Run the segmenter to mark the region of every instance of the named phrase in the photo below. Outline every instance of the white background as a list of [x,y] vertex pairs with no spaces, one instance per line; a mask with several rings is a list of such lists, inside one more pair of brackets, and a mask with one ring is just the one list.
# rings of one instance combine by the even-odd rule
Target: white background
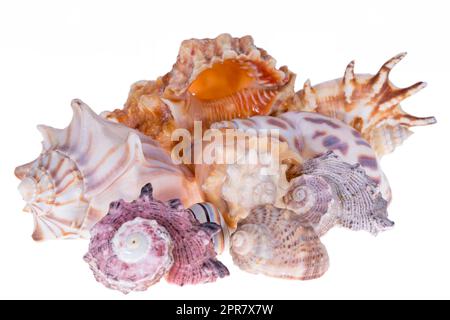
[[[450,116],[449,93],[450,89],[449,2],[445,1],[242,1],[103,1],[78,1],[2,1],[0,5],[0,79],[1,141],[0,184],[1,191],[0,228],[0,298],[41,298],[186,299],[241,298],[254,299],[273,298],[296,299],[323,298],[450,298],[450,257],[449,162]],[[18,181],[12,173],[15,166],[32,160],[39,154],[41,137],[35,127],[38,123],[64,128],[71,119],[71,98],[81,98],[97,112],[122,107],[131,84],[139,79],[153,79],[169,71],[176,58],[180,41],[190,38],[215,37],[224,31],[236,36],[252,35],[257,46],[264,48],[278,60],[278,66],[286,65],[297,74],[297,90],[308,77],[314,84],[342,76],[347,62],[356,58],[356,72],[375,72],[389,58],[402,51],[408,51],[410,55],[393,70],[391,77],[396,86],[408,86],[420,80],[428,81],[427,88],[404,102],[402,107],[416,116],[437,116],[438,125],[414,129],[416,133],[392,154],[383,159],[382,166],[390,181],[395,196],[388,212],[396,224],[394,229],[375,237],[365,233],[334,229],[322,239],[330,254],[330,270],[321,279],[305,282],[281,280],[244,273],[234,266],[228,255],[221,258],[231,271],[231,276],[211,284],[180,287],[161,282],[143,293],[122,294],[105,288],[96,282],[83,258],[89,242],[81,240],[36,243],[30,237],[33,225],[31,215],[21,212],[24,203],[16,189]]]

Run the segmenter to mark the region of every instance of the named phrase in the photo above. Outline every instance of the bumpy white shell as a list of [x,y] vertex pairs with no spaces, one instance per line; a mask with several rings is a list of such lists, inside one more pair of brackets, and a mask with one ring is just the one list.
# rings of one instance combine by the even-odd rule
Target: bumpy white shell
[[242,269],[248,272],[282,278],[306,280],[320,277],[327,271],[329,264],[327,251],[312,227],[303,221],[295,212],[285,209],[280,209],[270,205],[255,207],[247,218],[240,221],[236,230],[231,236],[231,253],[234,263]]
[[127,127],[101,118],[80,100],[72,100],[72,107],[74,115],[70,125],[64,129],[56,129],[45,126],[38,127],[44,138],[42,154],[32,162],[16,168],[15,173],[20,180],[19,190],[26,204],[25,210],[33,213],[35,221],[34,240],[61,238],[89,237],[89,230],[97,221],[107,213],[110,202],[118,199],[131,200],[138,196],[142,185],[151,182],[156,188],[158,198],[164,200],[179,198],[186,207],[203,200],[190,172],[186,169],[172,163],[170,155],[151,139]]
[[347,163],[354,164],[359,163],[370,178],[380,185],[380,189],[384,198],[389,201],[391,198],[391,191],[387,180],[380,167],[375,153],[368,142],[362,138],[361,134],[357,131],[341,121],[317,113],[303,112],[286,112],[277,117],[267,116],[255,116],[248,119],[237,119],[230,121],[224,121],[213,124],[212,128],[234,128],[246,130],[251,129],[261,130],[262,129],[278,129],[280,133],[280,140],[286,141],[291,149],[299,153],[303,159],[309,159],[323,154],[329,151],[334,151],[337,156]]
[[[237,157],[235,163],[226,164],[196,165],[196,178],[204,193],[207,200],[216,206],[221,212],[230,228],[235,228],[238,221],[248,215],[251,209],[259,205],[275,203],[286,192],[288,185],[286,177],[287,166],[283,161],[300,161],[299,156],[290,150],[287,145],[272,137],[260,137],[254,136],[248,140],[249,145],[245,146],[231,142],[232,140],[218,141],[215,145],[216,155],[223,153],[228,155],[232,152],[237,152]],[[248,158],[256,151],[259,161],[252,163],[239,160]],[[272,147],[277,148],[279,152],[272,153]],[[246,139],[238,133],[236,137]],[[237,150],[241,145],[242,149]]]
[[279,69],[275,68],[276,62],[266,51],[255,46],[252,37],[233,38],[228,34],[222,34],[214,39],[193,39],[182,41],[177,60],[170,72],[163,77],[165,85],[163,91],[162,98],[169,108],[178,127],[192,128],[194,121],[201,121],[207,129],[211,123],[221,120],[229,120],[237,117],[242,118],[257,114],[268,114],[278,109],[286,100],[294,95],[294,90],[295,75],[284,66]]

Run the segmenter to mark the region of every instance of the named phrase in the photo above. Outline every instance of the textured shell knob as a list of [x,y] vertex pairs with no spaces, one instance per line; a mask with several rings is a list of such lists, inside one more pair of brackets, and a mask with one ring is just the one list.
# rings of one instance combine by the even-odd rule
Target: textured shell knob
[[32,203],[35,199],[35,198],[37,191],[37,185],[35,180],[31,178],[27,177],[21,181],[18,187],[19,192],[21,195],[23,199],[27,204]]
[[245,255],[249,253],[252,250],[253,246],[253,237],[246,232],[244,231],[238,231],[233,234],[233,235],[231,239],[231,245],[234,251],[235,252],[241,255]]

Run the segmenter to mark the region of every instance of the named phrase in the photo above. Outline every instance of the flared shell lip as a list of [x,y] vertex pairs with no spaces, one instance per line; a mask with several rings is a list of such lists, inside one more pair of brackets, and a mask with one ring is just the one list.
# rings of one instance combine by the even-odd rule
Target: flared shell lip
[[211,68],[214,64],[222,62],[226,60],[233,60],[253,62],[270,73],[275,80],[275,82],[267,87],[281,87],[287,84],[294,74],[288,70],[287,66],[283,66],[278,69],[276,67],[276,60],[264,50],[255,46],[252,36],[246,36],[239,38],[235,38],[228,34],[222,34],[213,39],[191,39],[183,41],[180,47],[176,63],[173,66],[172,70],[162,77],[163,82],[166,84],[163,90],[162,97],[166,99],[174,100],[181,99],[187,91],[191,83],[205,70]]

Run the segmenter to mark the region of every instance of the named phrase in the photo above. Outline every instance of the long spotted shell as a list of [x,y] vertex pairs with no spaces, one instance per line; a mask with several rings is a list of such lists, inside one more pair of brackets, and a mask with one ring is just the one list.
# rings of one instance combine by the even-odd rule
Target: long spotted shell
[[379,184],[383,196],[388,202],[391,198],[391,191],[387,180],[380,167],[376,155],[368,142],[362,137],[360,133],[341,121],[317,113],[305,112],[286,112],[277,117],[267,116],[255,116],[248,119],[235,119],[231,121],[224,121],[213,124],[212,128],[227,128],[265,130],[275,129],[279,131],[280,140],[286,141],[291,149],[299,153],[303,159],[310,159],[323,154],[329,151],[333,151],[337,156],[345,162],[351,164],[360,164],[370,178],[374,181]]

